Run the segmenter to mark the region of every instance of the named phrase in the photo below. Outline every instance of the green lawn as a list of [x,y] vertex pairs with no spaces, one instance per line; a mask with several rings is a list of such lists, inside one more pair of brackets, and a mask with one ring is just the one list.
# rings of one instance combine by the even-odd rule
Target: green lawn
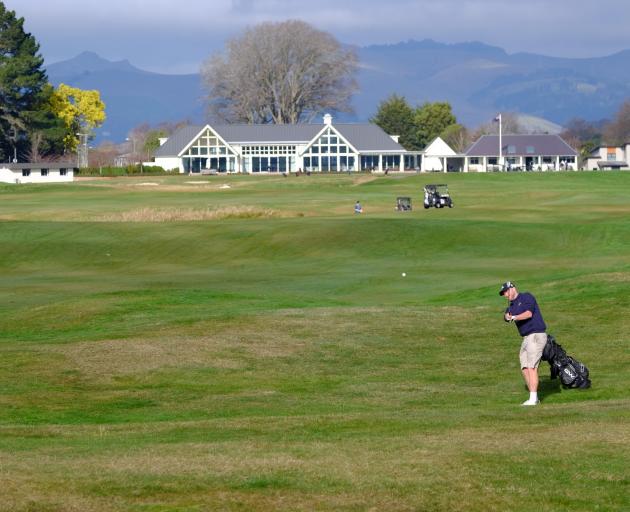
[[[630,330],[630,172],[467,174],[463,175],[249,177],[144,177],[79,181],[71,184],[0,186],[0,511],[472,511],[630,511],[630,354],[627,341]],[[549,378],[548,364],[541,365],[541,406],[531,409],[519,405],[527,396],[518,365],[519,338],[513,325],[502,322],[504,300],[496,292],[507,278],[536,295],[550,330],[569,353],[589,365],[594,386],[588,391],[564,390]],[[422,186],[447,181],[456,205],[452,210],[422,209]],[[394,212],[396,196],[413,196],[414,212]],[[356,199],[364,205],[365,215],[352,215]]]

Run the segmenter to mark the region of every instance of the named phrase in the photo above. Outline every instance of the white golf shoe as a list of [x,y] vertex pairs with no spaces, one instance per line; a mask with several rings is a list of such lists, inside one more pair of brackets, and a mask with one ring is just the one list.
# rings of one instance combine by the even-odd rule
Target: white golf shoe
[[539,400],[533,400],[529,399],[527,400],[520,405],[524,406],[534,406],[539,404]]

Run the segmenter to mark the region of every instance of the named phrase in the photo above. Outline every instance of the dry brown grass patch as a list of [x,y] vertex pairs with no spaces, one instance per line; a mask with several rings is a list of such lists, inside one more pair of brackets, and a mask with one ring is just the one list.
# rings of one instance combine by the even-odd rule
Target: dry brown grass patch
[[379,178],[377,176],[369,175],[363,175],[352,179],[353,185],[354,186],[361,185],[375,180]]
[[108,222],[150,222],[154,223],[167,222],[194,221],[205,221],[220,220],[234,218],[261,218],[282,217],[287,215],[271,209],[259,208],[248,206],[230,206],[228,207],[213,209],[186,209],[182,208],[162,209],[146,207],[134,210],[109,214],[101,216],[96,218],[97,221]]

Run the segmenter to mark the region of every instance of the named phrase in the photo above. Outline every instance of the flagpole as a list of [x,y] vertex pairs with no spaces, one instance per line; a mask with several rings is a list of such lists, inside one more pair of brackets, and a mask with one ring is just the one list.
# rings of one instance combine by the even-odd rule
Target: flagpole
[[499,114],[499,165],[501,166],[501,170],[503,170],[503,142],[501,137],[502,135],[501,118],[501,114]]

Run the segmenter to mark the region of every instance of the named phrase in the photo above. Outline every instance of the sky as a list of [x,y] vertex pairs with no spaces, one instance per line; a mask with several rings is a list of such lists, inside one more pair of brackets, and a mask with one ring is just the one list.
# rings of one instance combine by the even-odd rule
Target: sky
[[161,73],[196,73],[205,59],[223,49],[227,40],[239,36],[245,29],[263,21],[302,20],[333,35],[342,43],[363,46],[374,44],[394,44],[402,41],[430,39],[443,43],[478,41],[505,49],[508,53],[527,52],[553,56],[579,58],[606,56],[630,48],[630,0],[406,0],[98,0],[0,0],[6,7],[25,19],[25,29],[36,37],[47,65],[69,59],[84,51],[92,51],[111,61],[127,59],[138,68]]

